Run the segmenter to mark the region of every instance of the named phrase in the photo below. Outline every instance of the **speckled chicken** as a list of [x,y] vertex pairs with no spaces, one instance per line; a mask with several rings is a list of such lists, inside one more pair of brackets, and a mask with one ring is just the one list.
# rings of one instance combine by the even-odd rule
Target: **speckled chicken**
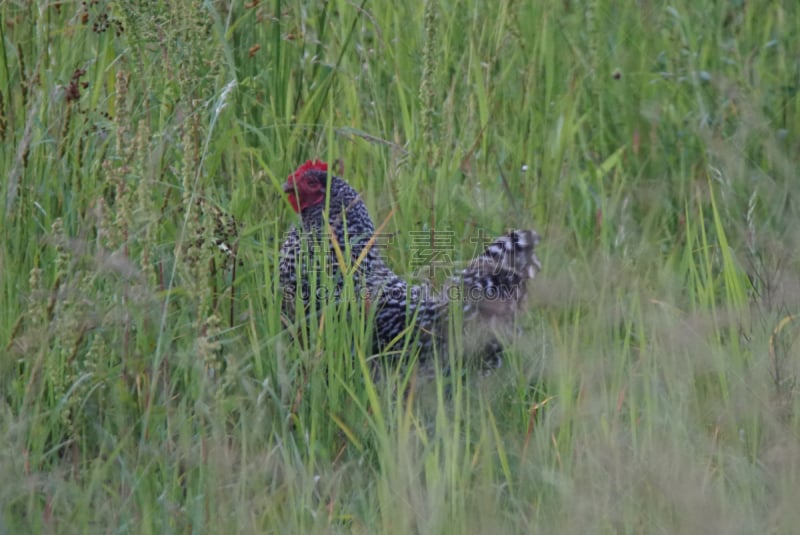
[[[542,267],[534,251],[539,238],[534,230],[515,230],[495,240],[463,269],[456,271],[440,290],[434,291],[429,284],[411,285],[392,271],[384,262],[374,241],[375,227],[364,203],[357,192],[341,178],[329,173],[327,164],[320,161],[308,161],[291,174],[283,187],[293,208],[302,218],[301,228],[292,227],[281,249],[279,270],[283,312],[290,322],[299,313],[307,314],[312,289],[321,287],[313,282],[309,273],[318,272],[319,264],[325,264],[334,281],[334,298],[343,285],[345,276],[340,267],[344,255],[352,275],[356,295],[365,299],[374,319],[374,343],[376,351],[399,354],[404,347],[419,348],[419,363],[429,366],[437,352],[441,362],[447,362],[448,332],[453,305],[461,308],[469,353],[478,355],[480,368],[499,366],[502,347],[496,335],[499,330],[508,328],[525,300],[527,283]],[[330,198],[326,209],[326,191],[329,185]],[[407,345],[407,336],[411,336],[412,344]]]

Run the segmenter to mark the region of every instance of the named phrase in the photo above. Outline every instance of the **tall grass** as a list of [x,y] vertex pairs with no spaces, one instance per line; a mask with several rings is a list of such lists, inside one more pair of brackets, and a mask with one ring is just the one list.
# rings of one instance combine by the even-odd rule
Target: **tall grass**
[[[0,533],[33,532],[423,532],[793,532],[797,524],[800,460],[797,383],[800,286],[797,181],[800,146],[800,8],[791,2],[530,2],[426,3],[153,1],[10,2],[0,6],[0,274]],[[537,227],[544,270],[531,286],[532,303],[499,373],[427,382],[402,368],[374,378],[367,316],[357,306],[320,304],[322,322],[286,326],[280,317],[276,258],[284,233],[296,220],[278,186],[301,161],[317,157],[339,162],[379,223],[387,220],[382,249],[396,271],[416,276],[418,236],[449,233],[453,261],[469,260],[481,242],[509,227]],[[237,218],[236,259],[220,252],[214,244],[221,210]]]

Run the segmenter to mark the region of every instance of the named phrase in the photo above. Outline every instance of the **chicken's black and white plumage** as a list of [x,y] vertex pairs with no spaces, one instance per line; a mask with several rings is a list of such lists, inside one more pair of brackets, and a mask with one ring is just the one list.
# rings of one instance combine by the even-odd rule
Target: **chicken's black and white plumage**
[[[329,173],[327,163],[310,160],[295,171],[283,186],[292,207],[302,218],[301,229],[292,228],[281,249],[279,266],[283,313],[291,322],[300,306],[306,313],[313,284],[310,275],[323,256],[339,290],[344,283],[337,259],[337,244],[340,254],[349,251],[348,265],[357,267],[351,271],[356,295],[364,297],[373,314],[375,350],[398,355],[407,347],[419,349],[419,364],[430,367],[435,354],[440,355],[440,362],[446,361],[452,307],[457,306],[462,310],[465,331],[471,334],[472,353],[480,353],[480,366],[496,366],[502,350],[495,331],[508,327],[525,301],[527,283],[542,268],[534,250],[540,238],[534,230],[515,230],[495,240],[464,268],[455,272],[440,290],[434,291],[429,284],[411,285],[392,271],[384,262],[373,239],[375,228],[364,203],[357,192],[342,179]],[[326,208],[326,192],[329,182],[330,195]],[[409,336],[413,344],[406,344]]]
[[[301,228],[291,227],[280,251],[279,266],[280,286],[282,290],[282,311],[289,320],[294,320],[299,290],[301,307],[307,312],[313,286],[320,295],[319,275],[315,285],[311,280],[311,273],[318,273],[323,264],[330,270],[338,267],[338,260],[333,241],[339,248],[340,253],[345,254],[349,249],[351,261],[356,262],[375,233],[375,228],[367,210],[358,193],[343,180],[328,174],[327,164],[319,161],[309,161],[295,171],[289,178],[283,187],[294,210],[302,216]],[[357,285],[368,266],[382,263],[377,249],[369,248],[354,275]],[[330,180],[330,201],[326,212],[325,194],[328,180]],[[340,269],[336,269],[334,274],[339,291],[342,285]],[[337,295],[335,290],[326,294]]]

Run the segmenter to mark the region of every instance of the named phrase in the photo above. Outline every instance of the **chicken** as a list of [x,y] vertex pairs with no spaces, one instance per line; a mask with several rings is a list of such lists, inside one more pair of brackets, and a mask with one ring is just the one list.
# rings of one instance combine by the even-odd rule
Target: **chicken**
[[[291,322],[299,306],[307,314],[312,284],[309,268],[319,264],[322,251],[335,283],[334,299],[344,283],[341,262],[346,253],[357,296],[362,296],[374,317],[373,338],[376,351],[400,355],[404,346],[419,350],[419,363],[431,369],[435,354],[439,355],[439,362],[446,362],[452,307],[461,307],[467,341],[473,353],[478,353],[481,368],[498,366],[503,348],[496,335],[497,331],[508,328],[525,300],[527,282],[542,268],[534,250],[540,238],[534,230],[515,230],[497,239],[463,269],[457,271],[437,292],[429,284],[411,285],[392,271],[384,262],[374,241],[375,227],[364,203],[357,192],[345,180],[329,173],[327,164],[318,160],[306,162],[290,175],[283,188],[292,207],[302,218],[301,230],[292,227],[281,249],[279,265],[281,287],[283,291],[282,310]],[[326,209],[326,189],[329,185],[330,198]],[[406,344],[409,335],[413,344]]]

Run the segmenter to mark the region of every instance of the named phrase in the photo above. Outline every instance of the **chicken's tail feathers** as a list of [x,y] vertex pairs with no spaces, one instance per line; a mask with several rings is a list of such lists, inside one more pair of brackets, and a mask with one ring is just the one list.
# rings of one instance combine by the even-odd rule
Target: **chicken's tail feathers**
[[535,249],[540,240],[538,233],[531,229],[529,230],[513,230],[498,238],[489,245],[482,254],[470,263],[470,267],[479,268],[487,275],[493,273],[512,272],[523,279],[532,279],[541,269],[541,264],[536,253]]
[[[466,320],[479,315],[492,322],[509,320],[525,301],[527,281],[535,277],[541,268],[541,264],[534,250],[540,239],[538,234],[532,230],[513,230],[495,240],[477,257],[471,261],[467,267],[456,274],[448,287],[460,290],[459,297]],[[452,292],[448,288],[448,298],[452,299]]]

